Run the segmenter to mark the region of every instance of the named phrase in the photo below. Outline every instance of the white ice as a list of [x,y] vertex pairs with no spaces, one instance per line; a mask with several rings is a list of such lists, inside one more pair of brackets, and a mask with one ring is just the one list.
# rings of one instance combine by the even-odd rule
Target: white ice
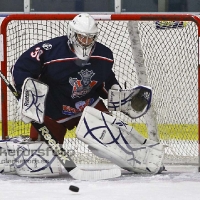
[[[73,180],[66,172],[62,177],[54,178],[30,178],[20,177],[16,175],[6,175],[0,174],[0,183],[1,187],[0,194],[0,200],[72,200],[200,200],[200,174],[197,169],[197,167],[184,165],[186,166],[166,166],[167,171],[157,175],[145,175],[127,174],[124,170],[122,177],[109,180],[95,181],[94,182],[88,181],[83,181]],[[78,186],[80,189],[78,193],[73,192],[68,189],[70,185]]]

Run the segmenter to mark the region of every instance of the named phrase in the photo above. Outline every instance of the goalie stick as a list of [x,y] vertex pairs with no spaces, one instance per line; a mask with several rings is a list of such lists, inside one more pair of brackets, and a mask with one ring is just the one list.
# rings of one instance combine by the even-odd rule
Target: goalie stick
[[[35,122],[31,122],[34,128],[38,131],[39,135],[43,138],[45,142],[51,149],[61,163],[69,174],[75,179],[82,180],[99,180],[113,178],[120,177],[121,175],[121,169],[119,168],[107,169],[92,171],[83,170],[76,166],[74,162],[65,150],[64,148],[60,147],[60,146],[59,142],[57,142],[53,135],[44,123],[40,124]],[[0,76],[10,90],[16,98],[18,100],[20,99],[20,95],[10,83],[7,79],[2,73],[0,70]]]

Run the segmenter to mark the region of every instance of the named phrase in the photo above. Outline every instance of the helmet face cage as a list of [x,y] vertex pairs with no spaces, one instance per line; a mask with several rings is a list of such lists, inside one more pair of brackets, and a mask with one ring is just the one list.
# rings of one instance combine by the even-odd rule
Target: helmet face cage
[[76,40],[80,43],[80,45],[84,47],[88,47],[94,44],[97,39],[97,35],[95,34],[88,34],[75,32],[75,36]]
[[83,60],[88,60],[90,56],[94,49],[94,45],[97,39],[98,34],[98,30],[97,25],[93,18],[90,15],[89,18],[87,14],[81,14],[77,16],[69,23],[68,28],[68,35],[69,41],[73,48],[74,52],[78,58],[82,59]]

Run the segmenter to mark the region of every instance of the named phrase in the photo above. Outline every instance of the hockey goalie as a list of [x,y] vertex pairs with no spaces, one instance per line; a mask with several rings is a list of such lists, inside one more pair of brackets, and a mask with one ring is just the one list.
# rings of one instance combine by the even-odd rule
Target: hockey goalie
[[[122,89],[119,82],[116,77],[113,69],[114,59],[112,49],[97,41],[99,33],[98,25],[93,17],[86,13],[83,13],[76,16],[73,20],[69,22],[67,29],[67,35],[61,36],[37,43],[25,51],[18,59],[11,70],[13,83],[17,94],[21,94],[18,111],[22,121],[26,123],[31,123],[30,132],[27,133],[31,140],[25,140],[21,138],[8,139],[0,142],[1,157],[0,168],[1,172],[11,173],[16,173],[21,176],[40,177],[56,176],[61,174],[61,164],[49,147],[45,142],[45,137],[41,138],[38,129],[33,126],[33,122],[39,124],[43,123],[54,136],[54,142],[62,146],[66,132],[77,126],[76,132],[77,138],[87,144],[88,148],[95,154],[109,160],[122,168],[135,173],[157,173],[163,169],[163,163],[164,149],[162,144],[145,138],[136,131],[133,127],[109,114],[111,111],[122,112],[132,118],[135,119],[146,114],[151,106],[152,92],[150,87],[139,85],[129,89]],[[102,99],[108,99],[107,106]]]
[[[105,112],[100,111],[90,106],[86,106],[84,109],[76,130],[77,138],[87,144],[89,149],[97,156],[107,159],[120,167],[131,172],[138,173],[150,173],[155,174],[160,172],[164,169],[163,165],[164,149],[163,145],[157,142],[145,138],[141,135],[131,126]],[[38,177],[46,177],[57,176],[62,174],[61,164],[48,146],[42,141],[35,141],[25,140],[22,138],[12,138],[0,143],[1,156],[0,171],[6,173],[16,173],[21,176]],[[151,88],[143,86],[137,86],[129,90],[114,89],[109,90],[108,103],[109,111],[116,110],[123,112],[133,118],[144,115],[149,109],[151,101]],[[40,111],[44,112],[44,103],[48,90],[45,85],[32,79],[27,79],[24,84],[21,101],[23,102],[27,99],[27,95],[24,91],[30,90],[33,91],[33,85],[41,89],[42,90],[37,90],[37,94],[44,97],[43,98],[40,103],[41,104]],[[27,112],[23,111],[27,108],[22,108],[24,118],[31,120],[37,121],[38,124],[45,117],[40,114],[33,114],[33,111]],[[21,106],[23,106],[20,101]]]

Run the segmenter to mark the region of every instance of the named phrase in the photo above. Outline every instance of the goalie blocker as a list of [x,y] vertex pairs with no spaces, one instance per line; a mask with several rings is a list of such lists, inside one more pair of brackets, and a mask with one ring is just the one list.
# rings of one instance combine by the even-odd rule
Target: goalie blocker
[[39,81],[32,78],[26,78],[24,81],[22,88],[21,97],[19,101],[19,113],[22,121],[26,122],[24,123],[29,123],[32,121],[42,124],[44,120],[45,106],[46,97],[48,93],[48,85],[45,84]]
[[151,140],[147,139],[142,136],[132,127],[123,122],[116,118],[107,114],[97,110],[94,108],[87,106],[84,110],[81,118],[76,130],[77,138],[89,145],[89,149],[95,154],[100,157],[105,158],[116,164],[122,168],[132,172],[139,173],[150,173],[155,174],[160,172],[164,169],[163,165],[164,151],[164,146],[161,144]]

